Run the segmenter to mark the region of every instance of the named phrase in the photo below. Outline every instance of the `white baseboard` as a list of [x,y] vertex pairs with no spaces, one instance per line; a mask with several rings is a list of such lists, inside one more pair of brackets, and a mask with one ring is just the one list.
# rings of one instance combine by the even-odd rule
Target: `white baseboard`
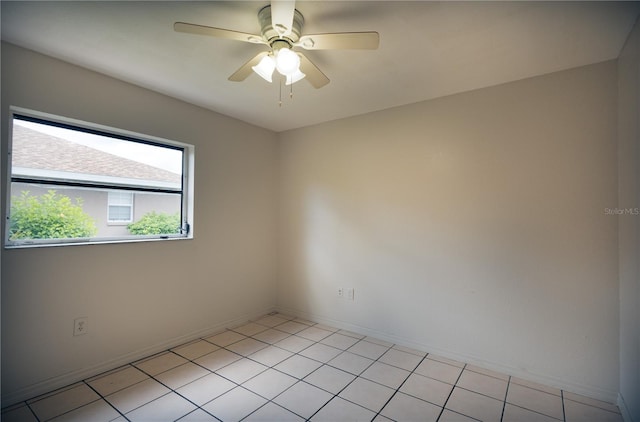
[[122,355],[103,363],[88,368],[84,368],[57,376],[8,393],[2,392],[1,403],[2,408],[21,402],[86,379],[167,350],[196,339],[209,336],[228,328],[232,328],[273,311],[273,307],[261,312],[248,314],[213,325],[151,346]]
[[456,352],[442,348],[434,344],[427,344],[415,342],[414,340],[397,336],[368,327],[361,326],[347,322],[284,307],[277,307],[276,310],[281,313],[302,318],[311,321],[373,337],[392,343],[448,358],[461,362],[471,364],[505,374],[589,397],[609,403],[616,404],[619,396],[617,392],[602,389],[595,386],[580,384],[555,377],[547,374],[535,373],[484,359],[475,355]]

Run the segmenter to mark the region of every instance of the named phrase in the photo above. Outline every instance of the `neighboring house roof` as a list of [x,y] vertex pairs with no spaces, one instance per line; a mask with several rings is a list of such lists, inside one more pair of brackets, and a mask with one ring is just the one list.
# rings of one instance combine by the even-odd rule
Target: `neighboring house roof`
[[159,168],[115,155],[67,140],[42,133],[16,124],[13,128],[12,163],[13,173],[19,172],[22,176],[41,176],[48,173],[53,178],[64,178],[64,173],[69,178],[93,181],[97,182],[101,180],[128,185],[163,187],[175,187],[181,184],[181,175]]

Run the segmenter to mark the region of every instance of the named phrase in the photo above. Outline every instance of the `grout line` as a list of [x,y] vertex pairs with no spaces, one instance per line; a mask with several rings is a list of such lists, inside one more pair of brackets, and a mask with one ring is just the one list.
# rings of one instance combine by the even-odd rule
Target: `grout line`
[[118,409],[110,402],[100,393],[85,380],[81,381],[88,387],[96,393],[100,398],[102,400],[108,404],[111,407],[120,415],[128,421],[130,420]]
[[443,404],[439,415],[438,416],[437,420],[440,420],[448,402],[456,387],[456,386],[465,370],[467,366],[466,362],[461,369],[460,373],[457,378],[447,398]]
[[504,418],[504,414],[506,406],[506,402],[511,382],[511,376],[509,376],[507,383],[507,387],[506,389],[504,398],[503,403],[501,415],[501,422],[502,422],[503,418]]
[[564,394],[564,390],[560,390],[561,396],[562,407],[563,415],[563,421],[567,422],[566,421],[565,402]]

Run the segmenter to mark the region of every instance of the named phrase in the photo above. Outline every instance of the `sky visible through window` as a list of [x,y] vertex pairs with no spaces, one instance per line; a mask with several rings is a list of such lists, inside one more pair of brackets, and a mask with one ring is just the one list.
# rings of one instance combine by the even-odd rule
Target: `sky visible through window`
[[182,151],[140,143],[127,141],[105,136],[98,135],[42,124],[15,119],[13,123],[33,130],[80,144],[108,153],[169,171],[176,174],[182,174]]

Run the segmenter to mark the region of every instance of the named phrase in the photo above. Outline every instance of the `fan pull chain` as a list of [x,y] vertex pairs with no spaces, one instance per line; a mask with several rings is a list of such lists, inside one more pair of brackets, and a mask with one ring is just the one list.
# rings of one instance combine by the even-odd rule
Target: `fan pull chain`
[[290,99],[293,99],[293,83],[291,83],[290,86],[290,94],[289,92]]
[[282,78],[279,78],[279,107],[282,107]]

